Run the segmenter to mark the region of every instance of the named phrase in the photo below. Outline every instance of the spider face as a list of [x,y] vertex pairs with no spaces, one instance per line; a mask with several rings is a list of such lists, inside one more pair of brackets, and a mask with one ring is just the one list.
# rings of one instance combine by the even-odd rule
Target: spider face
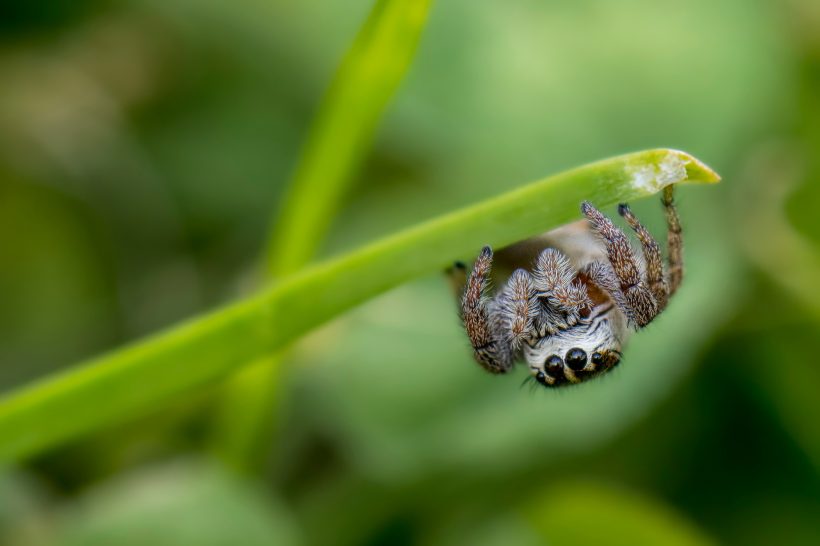
[[622,342],[629,333],[624,316],[611,303],[596,308],[589,317],[566,329],[539,339],[531,345],[524,345],[522,352],[526,362],[537,382],[546,387],[558,387],[582,382],[610,370],[620,362]]
[[579,383],[610,370],[620,362],[621,350],[630,332],[645,326],[661,313],[681,283],[683,272],[681,228],[669,185],[664,191],[662,200],[667,220],[668,262],[664,268],[660,246],[624,203],[617,209],[641,243],[641,255],[634,251],[625,233],[590,203],[583,202],[580,208],[587,221],[569,225],[504,250],[512,265],[520,264],[523,253],[533,249],[534,262],[529,258],[530,267],[515,269],[500,290],[490,295],[490,281],[494,253],[486,246],[477,259],[466,283],[461,300],[461,317],[478,363],[490,373],[507,373],[516,361],[523,359],[538,382],[547,388]]

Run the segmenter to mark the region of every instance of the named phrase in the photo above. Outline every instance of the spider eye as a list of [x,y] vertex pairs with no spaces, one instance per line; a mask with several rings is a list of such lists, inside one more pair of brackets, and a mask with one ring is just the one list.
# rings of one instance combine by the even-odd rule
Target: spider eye
[[539,371],[535,376],[537,382],[541,384],[546,385],[546,376],[543,371]]
[[554,378],[562,377],[563,373],[563,361],[558,355],[552,355],[546,359],[545,364],[545,370],[548,374]]
[[566,362],[569,367],[574,371],[579,371],[583,369],[586,365],[587,359],[587,354],[582,349],[578,348],[571,348],[567,353],[566,358]]
[[592,354],[591,359],[592,362],[597,365],[602,365],[604,362],[604,357],[602,353],[596,351]]

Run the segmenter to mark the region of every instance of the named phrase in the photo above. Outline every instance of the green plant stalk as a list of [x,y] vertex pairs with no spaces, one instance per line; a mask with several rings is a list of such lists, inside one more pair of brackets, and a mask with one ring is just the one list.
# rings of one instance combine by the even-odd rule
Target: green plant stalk
[[[378,123],[412,61],[433,0],[378,0],[342,62],[324,99],[292,178],[284,194],[279,214],[272,226],[265,261],[267,278],[279,278],[298,271],[314,256],[336,214],[355,172],[371,148]],[[213,445],[220,458],[236,470],[248,471],[257,465],[265,451],[264,446],[274,427],[278,390],[281,385],[281,355],[269,355],[243,369],[228,385],[218,407],[214,426]]]
[[292,273],[311,260],[335,216],[352,175],[370,150],[376,129],[385,109],[411,64],[432,0],[378,0],[341,65],[324,99],[293,177],[284,195],[280,212],[272,226],[266,255],[268,273],[274,277]]
[[9,394],[0,400],[0,461],[17,460],[100,429],[160,410],[187,392],[223,378],[245,364],[288,345],[312,329],[364,301],[419,276],[442,270],[456,256],[474,255],[483,245],[504,246],[579,217],[579,203],[586,198],[601,207],[650,195],[671,183],[719,181],[713,170],[683,152],[661,149],[619,156],[559,174],[425,222],[287,278],[253,296],[187,322]]

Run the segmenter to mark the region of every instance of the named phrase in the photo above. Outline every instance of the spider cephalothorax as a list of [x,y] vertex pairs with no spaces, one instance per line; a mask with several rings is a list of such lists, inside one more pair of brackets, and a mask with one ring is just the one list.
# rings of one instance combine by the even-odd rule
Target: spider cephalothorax
[[625,234],[587,201],[580,206],[587,220],[566,226],[502,251],[508,254],[526,254],[534,248],[538,251],[532,271],[515,269],[503,287],[493,296],[488,295],[494,252],[486,246],[477,259],[466,283],[461,301],[461,316],[477,362],[491,373],[506,373],[517,359],[523,358],[536,380],[544,386],[553,387],[580,382],[611,369],[619,363],[622,347],[632,330],[644,327],[662,311],[682,280],[682,243],[680,226],[671,186],[664,190],[662,202],[665,208],[668,230],[668,267],[665,273],[659,245],[624,203],[617,210],[636,234],[642,248],[642,259],[635,254]]

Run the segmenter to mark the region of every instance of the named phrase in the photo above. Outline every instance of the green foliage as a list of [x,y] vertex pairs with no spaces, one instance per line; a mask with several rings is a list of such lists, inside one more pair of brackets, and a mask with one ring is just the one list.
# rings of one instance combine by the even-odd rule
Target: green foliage
[[[820,385],[812,351],[818,332],[818,186],[820,15],[816,0],[657,3],[651,0],[436,2],[399,93],[394,88],[410,60],[419,27],[404,15],[424,1],[133,0],[73,3],[51,0],[16,9],[0,25],[0,384],[0,455],[12,464],[0,475],[0,543],[38,546],[114,542],[478,545],[604,543],[719,543],[820,545],[817,510],[820,439],[815,421]],[[658,146],[687,150],[717,169],[728,183],[707,190],[682,186],[677,193],[685,234],[686,280],[669,307],[651,326],[631,340],[618,371],[561,393],[520,387],[524,370],[493,378],[475,369],[441,268],[454,258],[470,261],[485,242],[496,246],[577,217],[577,200],[596,194],[600,207],[627,198],[654,235],[664,234],[658,202],[595,184],[535,189],[526,205],[497,216],[465,205],[483,201],[507,207],[522,182],[601,158]],[[260,250],[270,247],[271,208],[285,212],[273,226],[287,262],[276,282],[259,292]],[[224,392],[222,381],[255,364],[261,386]],[[218,449],[223,463],[255,471],[251,480],[198,457]],[[377,22],[411,34],[379,34]],[[72,369],[67,365],[105,351],[111,352]],[[216,436],[210,415],[223,403]],[[280,367],[268,365],[275,345]]]

